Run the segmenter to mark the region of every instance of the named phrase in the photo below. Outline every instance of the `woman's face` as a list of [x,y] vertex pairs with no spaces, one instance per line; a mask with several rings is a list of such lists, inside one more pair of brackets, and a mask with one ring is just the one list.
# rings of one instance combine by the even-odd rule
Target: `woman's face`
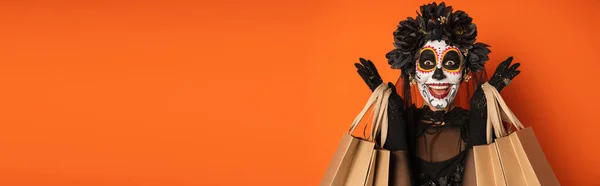
[[427,42],[420,52],[419,58],[417,60],[415,78],[420,93],[427,104],[436,109],[446,109],[454,100],[459,88],[463,75],[462,59],[461,54],[458,48],[447,45],[444,40],[439,41],[436,40]]

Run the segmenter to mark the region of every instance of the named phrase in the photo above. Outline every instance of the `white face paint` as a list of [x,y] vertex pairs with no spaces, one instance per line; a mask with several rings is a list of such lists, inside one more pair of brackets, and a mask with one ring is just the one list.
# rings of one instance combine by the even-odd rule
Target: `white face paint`
[[428,41],[422,49],[416,62],[416,68],[415,79],[417,83],[419,91],[425,102],[435,109],[445,109],[453,102],[457,94],[463,74],[462,65],[462,55],[457,47],[447,45],[444,40],[439,41],[436,40],[432,41]]

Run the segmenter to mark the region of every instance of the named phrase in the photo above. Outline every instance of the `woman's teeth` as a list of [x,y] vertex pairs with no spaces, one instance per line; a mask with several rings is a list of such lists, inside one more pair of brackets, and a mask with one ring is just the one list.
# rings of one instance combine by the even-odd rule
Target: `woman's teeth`
[[440,86],[436,85],[430,85],[429,87],[433,89],[446,89],[450,86],[444,85]]
[[441,84],[436,85],[432,84],[430,85],[428,85],[430,92],[435,98],[441,99],[447,96],[449,92],[450,85],[448,84]]

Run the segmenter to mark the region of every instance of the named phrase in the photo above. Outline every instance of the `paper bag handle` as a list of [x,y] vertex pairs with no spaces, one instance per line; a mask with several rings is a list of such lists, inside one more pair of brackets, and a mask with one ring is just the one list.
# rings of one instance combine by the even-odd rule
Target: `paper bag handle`
[[505,135],[506,131],[503,126],[501,120],[498,106],[492,89],[496,89],[490,86],[486,83],[481,86],[484,93],[486,100],[487,107],[486,130],[486,136],[487,144],[490,144],[492,141],[492,129],[497,137],[501,137]]
[[496,95],[495,96],[496,100],[501,110],[500,112],[502,115],[502,120],[504,121],[508,121],[518,130],[520,130],[525,128],[515,115],[510,109],[507,105],[498,91],[494,88],[491,92]]
[[[380,100],[380,96],[381,97],[384,90],[388,88],[387,84],[383,83],[377,87],[372,93],[370,97],[365,105],[359,114],[357,115],[352,123],[348,132],[351,134],[354,132],[360,122],[363,118],[367,112],[373,105],[376,101]],[[375,116],[373,120],[377,119],[376,118]],[[373,127],[375,126],[371,126],[371,130]]]
[[507,121],[518,130],[524,129],[524,127],[514,114],[508,107],[504,101],[500,94],[495,87],[486,82],[482,86],[486,99],[488,113],[487,122],[487,129],[486,134],[488,144],[491,143],[491,132],[492,127],[497,137],[503,137],[508,135],[510,131],[506,131],[501,121]]
[[372,112],[373,119],[372,117],[372,122],[369,133],[370,134],[368,138],[366,139],[369,141],[374,141],[375,134],[378,129],[380,122],[380,116],[383,109],[382,108],[382,102],[385,92],[389,89],[386,85],[386,88],[382,90],[378,96],[377,95],[377,99],[375,102],[371,114]]
[[388,88],[383,92],[383,96],[381,97],[381,101],[376,105],[377,113],[376,111],[377,117],[373,124],[375,127],[373,128],[371,136],[376,137],[379,133],[380,141],[380,147],[383,147],[387,139],[388,121],[388,111],[389,97],[391,96],[392,90],[393,89]]

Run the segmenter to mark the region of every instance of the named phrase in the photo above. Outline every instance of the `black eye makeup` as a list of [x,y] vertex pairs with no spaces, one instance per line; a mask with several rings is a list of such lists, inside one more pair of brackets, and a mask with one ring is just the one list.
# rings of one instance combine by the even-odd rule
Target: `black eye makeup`
[[453,50],[447,52],[446,53],[443,58],[442,63],[442,65],[444,69],[452,71],[453,70],[459,70],[461,64],[460,61],[461,61],[459,55],[457,51]]
[[425,71],[429,71],[434,69],[436,66],[436,56],[433,50],[429,49],[424,49],[420,54],[419,58],[419,62],[418,66],[421,70]]

